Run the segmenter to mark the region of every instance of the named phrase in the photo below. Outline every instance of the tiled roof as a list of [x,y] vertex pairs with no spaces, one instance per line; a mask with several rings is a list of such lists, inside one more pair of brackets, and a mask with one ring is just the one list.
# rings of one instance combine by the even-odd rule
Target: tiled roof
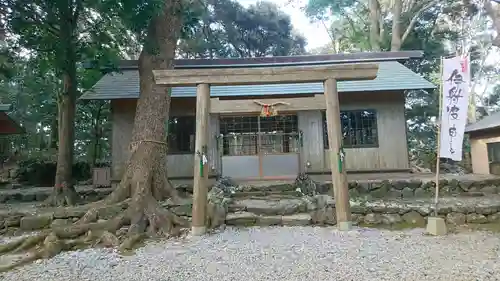
[[[338,92],[344,92],[381,91],[404,90],[432,89],[436,86],[418,74],[412,71],[400,63],[395,61],[384,61],[379,63],[379,69],[377,78],[373,80],[359,81],[342,81],[338,83]],[[134,69],[125,69],[118,73],[110,73],[105,75],[88,91],[83,94],[79,99],[102,99],[107,100],[116,99],[139,98],[139,77],[138,70]],[[215,86],[211,87],[211,96],[215,97],[230,96],[261,95],[310,94],[323,93],[323,83],[298,83],[296,84],[279,84],[228,86]],[[196,87],[176,87],[172,89],[172,97],[196,97]]]
[[12,109],[11,104],[0,104],[0,112],[10,111]]
[[500,127],[500,112],[496,112],[474,123],[467,126],[465,130],[465,132],[471,132],[490,129]]

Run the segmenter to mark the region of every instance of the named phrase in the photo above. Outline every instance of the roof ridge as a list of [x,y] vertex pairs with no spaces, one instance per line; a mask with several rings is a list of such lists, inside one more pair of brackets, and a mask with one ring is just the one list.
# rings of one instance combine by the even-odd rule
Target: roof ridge
[[[212,68],[251,67],[263,66],[264,67],[272,66],[313,65],[349,63],[388,61],[404,61],[410,59],[419,58],[423,58],[423,51],[416,50],[414,51],[382,52],[364,52],[352,53],[330,54],[308,55],[284,56],[261,57],[245,58],[229,58],[207,59],[185,59],[179,58],[174,60],[174,68]],[[138,69],[138,60],[120,60],[117,65],[112,65],[101,68],[106,71],[114,69]],[[88,63],[84,66],[87,68],[94,68],[96,64]]]
[[471,132],[500,127],[500,111],[491,114],[473,123],[466,126],[465,132]]

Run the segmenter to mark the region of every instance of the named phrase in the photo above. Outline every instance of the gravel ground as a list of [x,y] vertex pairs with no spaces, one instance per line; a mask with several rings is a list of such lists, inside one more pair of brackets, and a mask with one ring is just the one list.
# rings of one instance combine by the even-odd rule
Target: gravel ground
[[228,229],[224,232],[206,237],[189,237],[182,241],[151,242],[131,256],[121,256],[110,249],[95,249],[63,253],[52,259],[40,261],[1,275],[0,280],[58,281],[103,280],[135,281],[230,280],[290,280],[294,281],[325,280],[349,280],[362,281],[394,280],[473,281],[500,280],[500,235],[481,232],[455,234],[444,237],[432,237],[423,235],[422,230],[400,231],[383,231],[374,229],[358,228],[350,232],[341,233],[332,228],[306,227],[267,227],[269,228]]

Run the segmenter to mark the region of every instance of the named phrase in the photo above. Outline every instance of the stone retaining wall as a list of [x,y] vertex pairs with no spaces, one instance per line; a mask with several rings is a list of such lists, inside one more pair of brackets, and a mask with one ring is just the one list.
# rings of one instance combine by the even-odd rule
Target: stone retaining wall
[[[51,195],[52,189],[50,188],[32,188],[28,189],[22,189],[0,190],[0,203],[8,203],[31,202],[41,202],[45,200]],[[88,186],[81,187],[77,187],[76,190],[83,199],[87,201],[96,201],[100,200],[104,198],[112,192],[113,188],[95,188]]]
[[[318,195],[313,197],[304,197],[300,199],[268,200],[244,200],[233,203],[230,207],[231,212],[225,221],[229,225],[307,225],[311,224],[324,225],[335,225],[335,202],[329,195]],[[391,200],[371,200],[367,201],[355,200],[351,202],[352,219],[355,223],[368,225],[405,223],[420,227],[424,226],[427,217],[433,214],[433,205],[432,200],[412,200],[395,199]],[[459,225],[470,223],[477,223],[500,222],[500,196],[476,198],[443,198],[438,208],[438,215],[445,218],[448,224]]]
[[[424,198],[433,197],[435,193],[435,181],[407,180],[385,180],[381,181],[369,181],[349,182],[349,190],[351,198],[368,196],[372,198]],[[440,195],[446,196],[453,195],[476,196],[481,196],[491,194],[500,194],[500,179],[474,180],[465,180],[459,181],[455,179],[449,180],[444,179],[439,181],[440,191]],[[332,184],[323,184],[319,186],[320,193],[326,194],[332,188]]]
[[[396,180],[390,181],[388,180],[369,181],[349,182],[350,198],[366,197],[371,198],[429,198],[434,196],[435,188],[435,181],[407,180]],[[476,196],[481,196],[493,194],[500,194],[500,179],[474,180],[463,180],[459,181],[455,180],[440,180],[440,195],[445,196],[453,195]],[[301,196],[301,193],[297,191],[298,186],[292,183],[286,183],[282,184],[271,184],[267,186],[257,186],[245,185],[234,187],[237,192],[231,196],[237,197],[287,195],[291,197]],[[32,188],[30,189],[22,189],[0,190],[0,203],[30,202],[43,201],[51,194],[51,188]],[[97,188],[95,189],[90,186],[81,186],[76,188],[82,198],[88,201],[96,201],[102,199],[110,193],[114,189],[110,188]],[[332,187],[331,183],[316,183],[317,192],[321,194],[332,194]],[[176,187],[181,193],[192,193],[192,185],[180,185]]]
[[[212,217],[211,223],[217,225],[224,222],[228,225],[246,226],[255,225],[336,225],[334,198],[327,195],[317,195],[310,197],[306,196],[301,198],[272,200],[266,199],[255,199],[233,200],[226,209],[218,213],[222,216],[216,223]],[[395,199],[387,200],[353,200],[351,203],[354,223],[369,225],[385,224],[390,225],[403,223],[419,227],[424,227],[426,218],[433,213],[433,204],[431,199]],[[487,197],[451,198],[442,198],[438,210],[438,214],[446,219],[447,223],[454,225],[460,225],[468,223],[476,224],[491,223],[500,223],[500,195]],[[0,234],[21,231],[30,231],[70,224],[76,221],[86,213],[88,207],[82,206],[76,208],[40,209],[39,213],[26,211],[22,212],[5,211],[0,213]],[[176,205],[166,202],[163,205],[189,220],[191,211],[191,200],[187,199],[182,204]],[[125,206],[119,205],[102,207],[98,212],[98,221],[111,219],[122,211]]]
[[[426,218],[434,213],[434,205],[431,200],[396,200],[390,201],[376,200],[365,202],[353,202],[352,207],[353,219],[359,223],[372,224],[391,224],[403,222],[410,223],[413,221],[420,222],[417,224],[422,224]],[[467,223],[478,224],[493,222],[500,222],[500,197],[496,196],[492,196],[487,198],[442,198],[437,208],[438,216],[445,218],[448,224],[457,225],[462,225]]]
[[[362,197],[374,199],[391,198],[430,198],[434,197],[435,191],[435,181],[429,180],[424,181],[420,180],[373,180],[371,181],[349,181],[349,188],[350,197],[355,198]],[[485,196],[493,194],[500,194],[500,178],[498,179],[472,180],[463,180],[459,181],[455,179],[449,180],[440,180],[440,196]],[[252,196],[259,197],[279,195],[280,197],[287,196],[294,197],[309,193],[310,192],[301,192],[299,187],[295,184],[281,183],[283,184],[272,184],[265,186],[238,186],[237,191],[233,197],[248,197]],[[316,192],[320,194],[332,194],[332,183],[315,183],[316,187]]]

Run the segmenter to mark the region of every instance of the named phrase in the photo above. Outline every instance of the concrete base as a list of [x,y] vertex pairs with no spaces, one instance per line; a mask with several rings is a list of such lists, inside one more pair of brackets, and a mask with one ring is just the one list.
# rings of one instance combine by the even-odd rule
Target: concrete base
[[444,219],[439,217],[428,217],[426,230],[428,234],[436,236],[446,235],[447,233],[447,229],[446,224]]
[[193,226],[191,232],[192,235],[195,236],[199,236],[203,235],[207,232],[206,227],[202,226],[204,227],[197,227]]
[[340,231],[348,231],[352,229],[352,222],[350,221],[346,221],[348,222],[339,222],[338,221],[337,226]]

